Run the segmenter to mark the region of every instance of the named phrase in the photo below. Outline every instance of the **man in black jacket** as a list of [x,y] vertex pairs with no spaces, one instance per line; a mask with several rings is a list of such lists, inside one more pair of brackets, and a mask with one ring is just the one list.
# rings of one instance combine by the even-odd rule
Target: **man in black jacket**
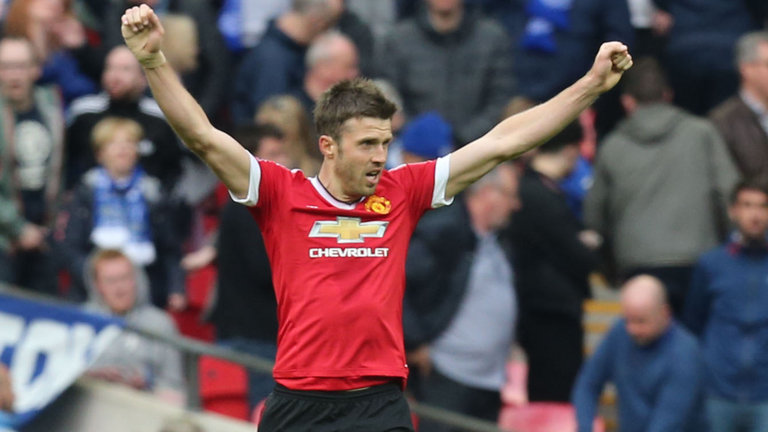
[[[514,337],[516,306],[510,249],[497,236],[497,231],[507,223],[511,213],[519,207],[517,196],[517,175],[512,165],[503,165],[488,174],[468,189],[464,197],[454,205],[427,214],[418,225],[411,242],[406,270],[407,284],[404,306],[404,329],[408,359],[413,375],[411,384],[421,402],[496,422],[501,404],[500,391],[505,382],[505,365]],[[422,421],[420,431],[442,430],[438,424]]]
[[171,190],[181,173],[182,148],[155,101],[150,97],[146,96],[147,82],[137,61],[125,46],[117,46],[110,51],[106,59],[102,80],[103,93],[77,98],[70,106],[67,121],[66,140],[67,144],[66,189],[70,190],[76,187],[81,180],[84,173],[96,165],[95,157],[91,149],[91,133],[95,125],[106,117],[115,116],[129,118],[139,123],[144,131],[145,136],[139,144],[140,163],[148,174],[161,180],[165,190]]
[[[277,307],[269,261],[259,227],[254,221],[247,207],[230,201],[222,211],[216,248],[218,256],[218,273],[216,297],[210,320],[216,327],[216,337],[218,343],[274,362],[277,349]],[[281,131],[270,125],[241,126],[236,135],[245,148],[255,156],[292,166]],[[270,374],[251,372],[249,376],[249,397],[252,407],[264,399],[274,387],[275,383]]]
[[559,181],[571,172],[578,158],[578,145],[582,137],[581,125],[574,122],[538,150],[527,167],[520,183],[521,210],[515,214],[509,230],[516,253],[516,283],[520,300],[519,336],[521,345],[527,354],[529,367],[528,383],[529,401],[569,401],[570,392],[583,358],[582,302],[590,295],[587,275],[597,267],[599,257],[587,244],[582,225],[570,209],[558,185]]

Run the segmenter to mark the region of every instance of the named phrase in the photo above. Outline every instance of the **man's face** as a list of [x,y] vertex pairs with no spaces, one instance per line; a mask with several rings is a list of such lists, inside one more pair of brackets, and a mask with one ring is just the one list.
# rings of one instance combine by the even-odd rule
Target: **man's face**
[[101,295],[105,303],[111,310],[114,314],[123,314],[127,312],[134,306],[136,299],[136,283],[134,269],[130,261],[124,257],[117,257],[103,260],[97,263],[95,271],[95,285],[98,291]]
[[8,39],[0,42],[0,91],[5,98],[13,103],[17,103],[30,100],[32,96],[32,92],[34,84],[40,73],[40,69],[35,61],[31,45],[25,41]]
[[98,158],[99,163],[103,166],[112,177],[119,178],[125,178],[131,174],[138,161],[138,143],[132,139],[131,135],[124,130],[115,129],[112,139],[102,145],[99,151]]
[[521,202],[518,194],[518,182],[517,175],[513,167],[506,165],[498,166],[498,180],[493,183],[487,184],[477,191],[478,197],[482,199],[483,205],[477,207],[482,213],[488,224],[487,228],[491,230],[497,230],[502,228],[507,225],[513,212],[519,210],[521,206]]
[[276,162],[286,167],[292,168],[296,166],[296,164],[291,158],[288,152],[286,143],[282,140],[275,137],[264,137],[259,142],[258,149],[255,154],[256,157],[260,159],[269,160]]
[[626,327],[629,334],[636,344],[643,346],[650,344],[659,338],[667,328],[669,320],[669,310],[667,306],[663,306],[656,303],[645,301],[639,301],[631,299],[622,299],[622,312],[626,322]]
[[759,43],[755,61],[745,64],[740,65],[740,69],[744,87],[755,93],[754,96],[764,101],[768,101],[768,43]]
[[333,170],[336,180],[340,182],[345,195],[344,200],[353,201],[365,196],[373,194],[379,181],[386,162],[389,143],[392,141],[391,123],[389,119],[382,119],[365,117],[348,119],[342,126],[339,141],[333,146],[332,155],[335,161]]
[[768,227],[768,197],[762,192],[758,190],[745,189],[739,192],[735,202],[729,207],[729,214],[732,220],[736,225],[739,231],[745,239],[756,241],[764,241]]
[[105,69],[102,76],[102,86],[112,100],[133,100],[139,97],[143,93],[146,88],[146,82],[142,73],[140,65],[128,48],[122,46],[112,50],[108,56],[105,63]]

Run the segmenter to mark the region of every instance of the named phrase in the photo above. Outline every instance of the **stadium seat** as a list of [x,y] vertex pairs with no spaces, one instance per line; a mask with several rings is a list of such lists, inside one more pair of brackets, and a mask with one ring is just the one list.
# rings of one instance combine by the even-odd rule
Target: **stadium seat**
[[258,425],[260,421],[265,407],[266,399],[263,399],[256,405],[252,411],[251,419],[252,423]]
[[178,311],[170,311],[179,331],[182,335],[206,342],[213,342],[215,330],[213,325],[205,322],[202,317],[210,292],[216,281],[217,273],[216,267],[212,265],[207,266],[189,273],[186,280],[186,289],[188,300],[188,305],[184,310]]
[[[506,405],[502,409],[499,419],[499,427],[517,432],[575,432],[577,427],[574,408],[569,404],[563,403],[536,402],[518,406]],[[593,432],[605,432],[605,426],[603,420],[599,418],[594,421]]]
[[199,362],[199,379],[201,404],[204,410],[213,412],[247,421],[251,418],[248,399],[248,379],[246,369],[239,365],[212,357],[202,355]]

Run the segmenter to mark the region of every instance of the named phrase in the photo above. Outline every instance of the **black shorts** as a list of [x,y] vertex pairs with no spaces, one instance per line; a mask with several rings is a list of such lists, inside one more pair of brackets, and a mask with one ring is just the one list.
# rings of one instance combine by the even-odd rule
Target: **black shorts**
[[399,386],[393,383],[380,385],[357,391],[301,391],[291,390],[278,384],[266,400],[264,411],[258,428],[259,432],[389,432],[414,432],[408,404]]

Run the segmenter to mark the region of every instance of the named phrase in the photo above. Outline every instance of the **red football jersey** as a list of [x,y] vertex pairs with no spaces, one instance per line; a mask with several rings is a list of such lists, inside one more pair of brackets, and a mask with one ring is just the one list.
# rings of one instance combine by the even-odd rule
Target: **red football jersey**
[[408,375],[402,333],[402,303],[405,285],[405,264],[410,237],[421,215],[430,208],[450,204],[444,197],[449,172],[447,156],[438,160],[402,166],[383,172],[374,194],[351,204],[335,200],[316,178],[306,178],[301,171],[288,169],[270,161],[252,159],[248,198],[236,201],[252,206],[251,211],[262,231],[271,266],[278,307],[278,353],[273,373],[276,381],[291,389],[310,390],[346,390],[379,383],[394,377],[404,380]]

